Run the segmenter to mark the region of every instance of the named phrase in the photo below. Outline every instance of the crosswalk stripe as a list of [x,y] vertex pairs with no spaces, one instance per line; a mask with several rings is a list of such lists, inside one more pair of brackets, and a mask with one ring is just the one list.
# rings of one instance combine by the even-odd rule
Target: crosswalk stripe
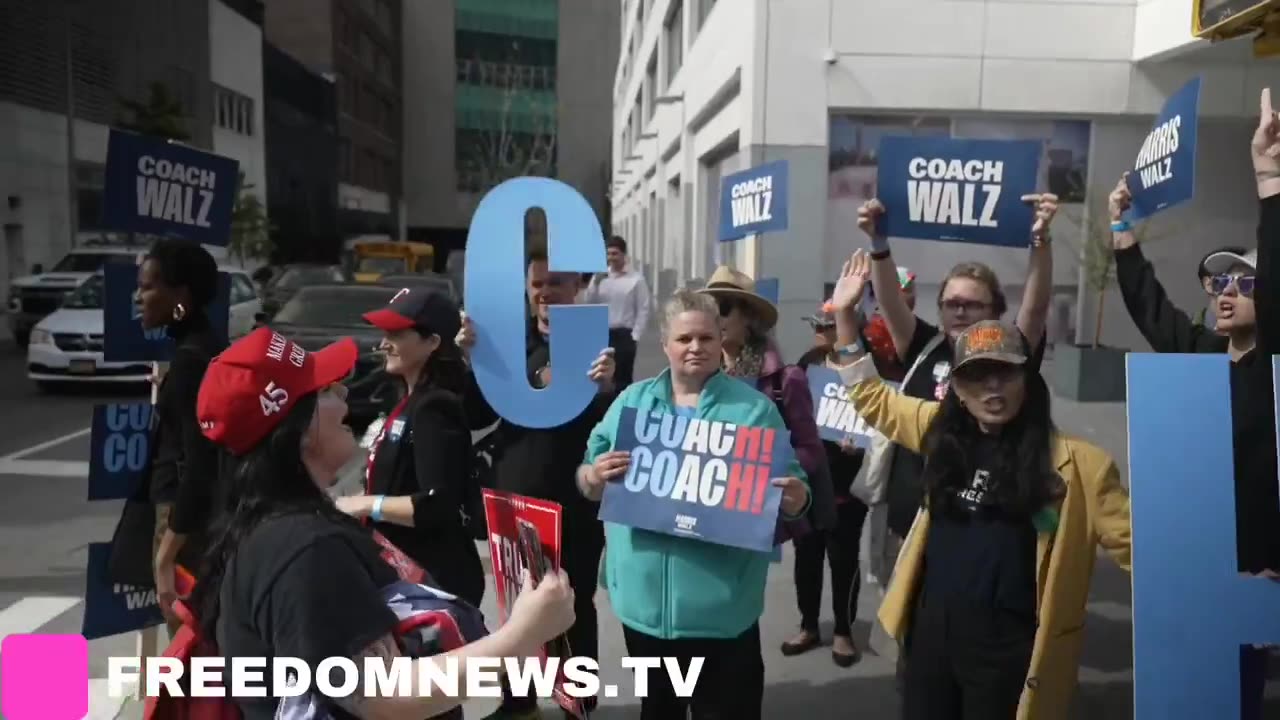
[[89,462],[79,461],[30,460],[0,459],[0,475],[16,475],[50,477],[87,478],[89,471]]
[[0,611],[0,640],[12,634],[22,634],[33,633],[45,624],[80,603],[82,598],[67,596],[49,596],[47,597],[25,597]]
[[119,697],[111,697],[109,691],[108,680],[104,678],[89,679],[88,693],[89,697],[89,713],[84,720],[113,720],[119,716],[122,708],[132,699],[137,687],[135,683],[129,684],[124,688],[125,692]]

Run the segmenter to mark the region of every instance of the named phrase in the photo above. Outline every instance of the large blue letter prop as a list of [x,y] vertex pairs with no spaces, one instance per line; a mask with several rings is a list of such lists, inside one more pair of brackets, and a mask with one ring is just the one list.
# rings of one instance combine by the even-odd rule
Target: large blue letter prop
[[1265,579],[1242,577],[1237,571],[1231,416],[1228,359],[1223,355],[1128,355],[1128,412],[1133,558],[1134,691],[1136,720],[1197,720],[1240,717],[1239,646],[1249,644],[1280,643],[1280,584]]
[[595,273],[606,269],[602,230],[592,208],[574,188],[553,179],[525,177],[509,180],[493,188],[481,201],[472,219],[465,252],[465,309],[476,330],[476,343],[469,354],[476,380],[487,401],[502,418],[526,428],[547,428],[561,425],[577,417],[597,393],[597,386],[587,377],[591,365],[608,343],[608,309],[604,305],[551,307],[549,321],[553,331],[550,346],[552,381],[546,389],[534,390],[529,383],[526,365],[526,270],[524,232],[526,211],[540,207],[546,215],[549,263],[553,272]]

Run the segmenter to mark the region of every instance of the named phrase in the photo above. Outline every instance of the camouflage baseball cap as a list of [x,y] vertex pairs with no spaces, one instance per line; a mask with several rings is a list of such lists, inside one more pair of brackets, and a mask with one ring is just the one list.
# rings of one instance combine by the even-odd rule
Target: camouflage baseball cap
[[955,371],[969,363],[985,360],[1021,365],[1026,363],[1027,357],[1023,337],[1019,329],[1013,324],[996,320],[984,320],[976,323],[967,328],[957,339],[955,344],[953,365]]

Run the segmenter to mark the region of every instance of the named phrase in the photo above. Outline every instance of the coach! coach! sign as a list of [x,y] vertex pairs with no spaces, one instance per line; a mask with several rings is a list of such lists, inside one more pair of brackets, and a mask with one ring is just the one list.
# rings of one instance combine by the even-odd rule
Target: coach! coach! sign
[[772,485],[771,478],[784,477],[793,453],[787,431],[737,425],[727,422],[670,415],[623,408],[619,422],[616,449],[631,452],[631,464],[623,481],[606,485],[599,517],[604,521],[763,552],[772,551],[782,489]]

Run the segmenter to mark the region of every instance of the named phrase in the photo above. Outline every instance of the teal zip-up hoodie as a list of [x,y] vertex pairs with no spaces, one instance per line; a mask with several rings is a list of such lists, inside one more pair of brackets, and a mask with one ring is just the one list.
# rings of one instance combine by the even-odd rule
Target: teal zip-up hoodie
[[[764,608],[764,592],[771,557],[767,554],[605,522],[606,543],[604,581],[614,613],[628,628],[662,639],[691,638],[731,638],[739,636],[759,620]],[[696,417],[748,426],[786,430],[784,422],[773,401],[746,383],[719,372],[708,379],[699,398]],[[657,377],[630,385],[614,402],[589,437],[585,459],[587,465],[613,448],[622,408],[636,408],[641,414],[655,410],[675,414],[669,369]],[[798,461],[792,461],[788,475],[809,482]]]

